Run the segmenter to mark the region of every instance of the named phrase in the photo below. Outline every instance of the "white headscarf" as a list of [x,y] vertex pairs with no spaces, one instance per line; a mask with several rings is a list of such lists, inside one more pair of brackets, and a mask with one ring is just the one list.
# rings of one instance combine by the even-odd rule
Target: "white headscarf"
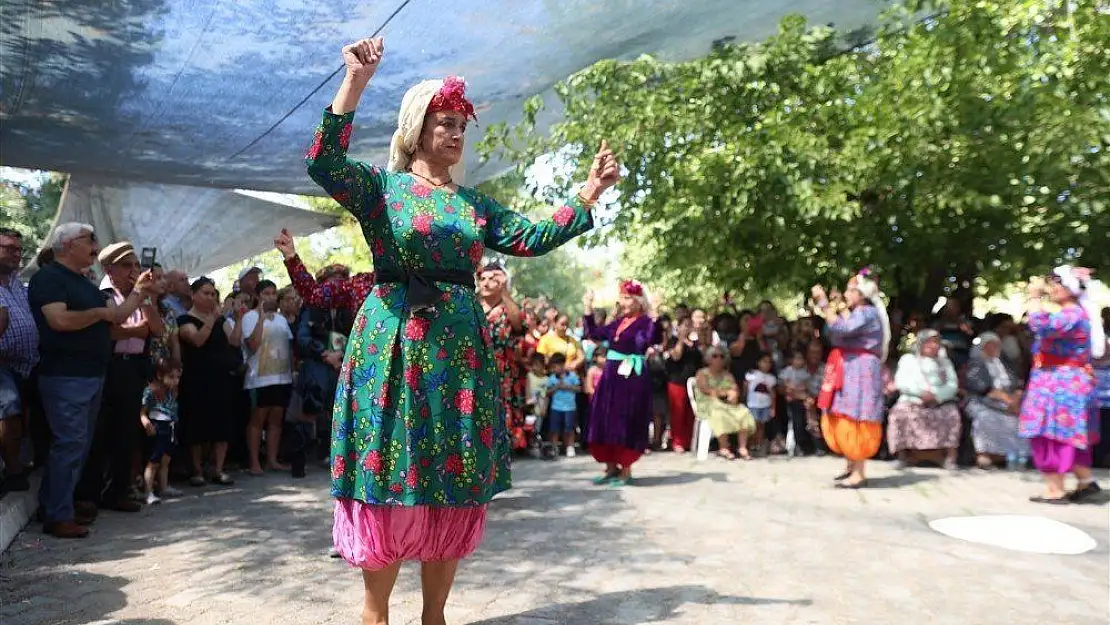
[[[398,117],[398,127],[392,137],[387,169],[394,172],[407,171],[411,165],[412,157],[418,146],[428,108],[433,98],[443,86],[445,81],[441,79],[424,81],[410,88],[403,98]],[[465,167],[462,161],[448,168],[452,182],[461,186],[465,179]]]
[[1100,312],[1090,296],[1090,292],[1094,288],[1103,286],[1099,281],[1091,279],[1088,275],[1075,271],[1075,267],[1064,265],[1054,269],[1053,274],[1060,279],[1061,285],[1068,289],[1076,298],[1078,302],[1088,313],[1091,330],[1090,334],[1091,354],[1094,359],[1101,359],[1106,354],[1107,341],[1101,318]]
[[856,276],[855,288],[860,292],[860,294],[872,304],[878,314],[882,329],[882,335],[881,358],[884,363],[889,355],[891,336],[890,322],[878,283],[865,273],[861,273]]

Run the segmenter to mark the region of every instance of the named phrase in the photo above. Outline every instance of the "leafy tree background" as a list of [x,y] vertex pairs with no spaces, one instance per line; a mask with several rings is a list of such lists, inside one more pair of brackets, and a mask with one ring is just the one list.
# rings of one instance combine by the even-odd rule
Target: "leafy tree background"
[[24,262],[30,262],[41,248],[51,230],[65,184],[66,175],[53,173],[44,176],[41,184],[37,185],[22,181],[0,178],[0,224],[19,231],[23,234]]
[[602,61],[556,85],[562,117],[545,132],[537,122],[545,103],[537,97],[528,102],[520,125],[491,127],[482,144],[483,153],[519,162],[560,150],[581,157],[604,136],[618,149],[628,171],[621,187],[621,209],[600,239],[617,238],[625,243],[625,271],[644,275],[678,295],[711,302],[728,288],[745,300],[757,293],[802,293],[813,281],[842,281],[863,265],[872,265],[905,308],[926,309],[942,294],[970,299],[1066,260],[1104,267],[1109,257],[1110,150],[1110,22],[1098,0],[953,0],[915,3],[886,12],[871,42],[861,44],[859,32],[842,37],[827,27],[810,27],[799,15],[784,18],[776,35],[761,43],[720,44],[709,56],[684,63],[665,63],[647,56],[630,62]]

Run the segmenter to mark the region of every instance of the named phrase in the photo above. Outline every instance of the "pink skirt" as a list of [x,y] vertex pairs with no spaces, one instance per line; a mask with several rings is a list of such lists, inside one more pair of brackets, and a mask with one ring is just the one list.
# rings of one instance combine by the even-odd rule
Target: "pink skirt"
[[474,552],[482,540],[487,514],[487,506],[453,508],[422,506],[403,507],[366,504],[357,500],[338,498],[334,510],[333,537],[334,545],[340,556],[353,566],[369,570],[378,570],[400,561],[430,562],[462,559]]
[[1030,447],[1035,467],[1042,473],[1053,474],[1060,474],[1072,472],[1076,466],[1088,468],[1092,466],[1092,456],[1090,448],[1080,449],[1065,443],[1043,437],[1037,437],[1030,440]]

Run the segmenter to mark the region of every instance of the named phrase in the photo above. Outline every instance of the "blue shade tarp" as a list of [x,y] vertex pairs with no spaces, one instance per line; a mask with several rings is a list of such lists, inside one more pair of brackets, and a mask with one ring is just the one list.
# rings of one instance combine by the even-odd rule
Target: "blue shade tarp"
[[[340,79],[333,79],[272,132],[265,133],[339,66],[341,45],[374,32],[403,0],[322,2],[271,0],[3,0],[0,4],[0,164],[197,187],[245,188],[296,193],[319,193],[304,172],[302,158],[322,108],[328,104]],[[488,124],[516,118],[525,97],[548,92],[554,83],[603,58],[631,58],[648,52],[674,61],[705,54],[718,39],[757,40],[771,34],[785,13],[802,13],[815,23],[832,23],[847,30],[872,21],[886,3],[878,0],[624,0],[411,0],[385,29],[386,58],[359,111],[352,154],[383,164],[403,92],[419,80],[453,74],[466,77],[479,112],[478,134]],[[470,152],[468,167],[472,184],[496,173],[496,164],[481,166]],[[231,157],[257,139],[254,146],[238,157]]]
[[69,177],[55,223],[76,222],[92,224],[102,245],[123,240],[131,241],[136,249],[155,246],[158,250],[157,261],[167,269],[181,270],[194,277],[227,266],[244,258],[273,249],[273,239],[282,227],[300,237],[328,229],[338,224],[337,216],[310,211],[278,198],[271,200],[252,193],[152,183],[138,183],[83,174],[76,174]]

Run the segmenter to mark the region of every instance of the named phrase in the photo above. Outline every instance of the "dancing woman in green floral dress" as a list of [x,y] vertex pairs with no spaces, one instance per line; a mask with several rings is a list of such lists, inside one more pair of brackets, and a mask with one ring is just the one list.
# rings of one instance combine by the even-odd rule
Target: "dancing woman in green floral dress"
[[354,111],[381,58],[384,44],[380,38],[360,41],[342,50],[348,72],[306,155],[310,177],[358,219],[374,259],[376,282],[356,316],[336,394],[332,439],[332,494],[337,498],[333,536],[340,556],[363,570],[366,594],[363,615],[364,624],[387,623],[389,597],[402,560],[421,560],[425,602],[422,623],[440,625],[459,559],[471,554],[482,538],[488,501],[510,486],[510,447],[490,331],[474,291],[474,275],[487,248],[520,257],[545,254],[593,227],[591,205],[619,179],[616,159],[603,143],[583,191],[545,221],[533,223],[460,182],[465,129],[474,112],[461,79],[426,81],[410,89],[403,99],[386,169],[347,158]]

